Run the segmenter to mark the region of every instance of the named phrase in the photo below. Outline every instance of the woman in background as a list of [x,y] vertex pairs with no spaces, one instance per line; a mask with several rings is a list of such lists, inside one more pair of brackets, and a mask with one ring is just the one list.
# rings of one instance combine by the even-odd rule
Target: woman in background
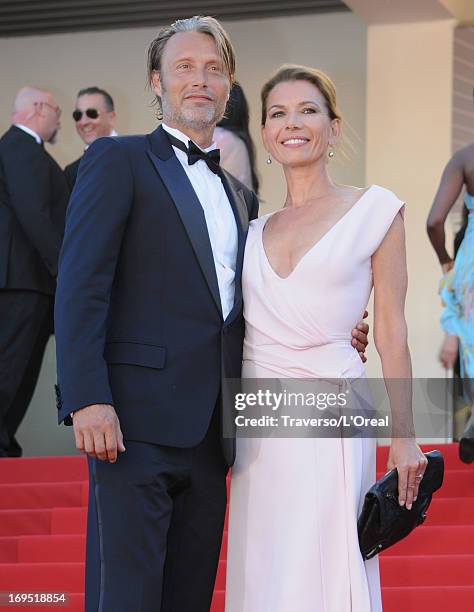
[[[474,143],[455,153],[444,170],[439,187],[428,218],[427,227],[428,235],[435,250],[445,276],[442,283],[441,296],[444,303],[444,308],[441,318],[441,324],[446,335],[440,353],[440,360],[445,368],[449,369],[453,368],[459,351],[461,376],[465,394],[471,406],[471,415],[460,441],[459,453],[462,461],[470,464],[474,459],[474,420],[472,379],[474,378]],[[454,261],[449,255],[445,247],[445,222],[464,185],[466,189],[464,200],[468,216],[464,235]]]
[[259,182],[256,171],[255,148],[249,130],[249,109],[247,101],[241,86],[236,82],[232,87],[225,115],[214,131],[214,140],[221,153],[221,166],[258,195],[259,187]]

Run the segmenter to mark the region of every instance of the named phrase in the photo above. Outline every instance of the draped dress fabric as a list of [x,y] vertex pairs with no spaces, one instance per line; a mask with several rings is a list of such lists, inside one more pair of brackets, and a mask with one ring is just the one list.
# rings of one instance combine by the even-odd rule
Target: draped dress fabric
[[[226,612],[377,612],[382,610],[377,557],[364,563],[359,550],[356,524],[365,493],[375,480],[375,438],[284,438],[237,438],[237,459],[232,471],[226,592]],[[403,204],[393,193],[373,184],[344,216],[305,253],[289,276],[282,278],[273,269],[264,250],[262,233],[269,214],[250,223],[243,268],[244,313],[246,324],[243,369],[243,378],[356,378],[364,376],[364,367],[357,352],[351,345],[351,330],[361,319],[372,289],[371,257],[378,248]]]
[[[458,336],[460,342],[461,360],[461,375],[468,379],[474,379],[474,195],[466,192],[464,198],[466,206],[469,211],[468,221],[463,240],[457,253],[453,269],[447,276],[446,282],[442,283],[441,296],[445,306],[441,318],[441,325],[446,333]],[[474,424],[474,410],[472,420]]]

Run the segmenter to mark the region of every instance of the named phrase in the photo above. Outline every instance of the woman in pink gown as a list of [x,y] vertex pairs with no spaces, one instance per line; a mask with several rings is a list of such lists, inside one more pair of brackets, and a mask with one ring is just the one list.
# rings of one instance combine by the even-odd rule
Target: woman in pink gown
[[[282,165],[287,183],[287,197],[283,209],[250,223],[243,268],[244,313],[246,324],[243,378],[364,378],[363,362],[351,344],[351,330],[362,317],[373,286],[375,291],[374,340],[382,361],[384,377],[410,380],[411,374],[404,310],[407,279],[402,212],[403,204],[390,190],[374,185],[365,190],[334,184],[327,171],[327,157],[340,136],[341,120],[336,104],[334,85],[324,73],[305,67],[283,66],[262,89],[262,136],[269,154]],[[382,609],[377,557],[364,563],[358,546],[357,521],[365,493],[375,480],[375,437],[237,438],[237,460],[232,471],[226,593],[226,612],[377,612]],[[412,434],[392,439],[388,466],[399,470],[399,501],[410,509],[427,463]],[[390,398],[393,422],[404,423],[407,431],[413,431],[410,398]]]

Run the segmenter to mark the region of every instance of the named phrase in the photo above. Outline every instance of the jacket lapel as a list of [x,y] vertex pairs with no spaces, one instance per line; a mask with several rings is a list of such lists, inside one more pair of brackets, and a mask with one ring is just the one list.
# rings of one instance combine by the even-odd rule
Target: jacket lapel
[[235,292],[233,308],[225,321],[229,322],[234,318],[234,314],[239,311],[242,301],[242,291],[241,280],[245,242],[248,228],[248,211],[242,190],[238,190],[233,186],[232,181],[228,179],[224,171],[221,179],[232,208],[236,222],[238,234],[238,248],[236,261],[235,280]]
[[221,303],[214,261],[203,209],[189,180],[174,152],[163,129],[159,127],[149,137],[151,144],[151,150],[148,154],[153,164],[169,193],[184,226],[217,308],[222,318]]

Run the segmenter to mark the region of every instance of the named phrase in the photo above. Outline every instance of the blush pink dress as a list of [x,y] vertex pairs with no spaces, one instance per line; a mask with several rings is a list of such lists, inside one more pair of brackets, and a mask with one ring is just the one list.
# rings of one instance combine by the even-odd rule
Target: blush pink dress
[[[364,563],[358,547],[357,522],[365,493],[375,480],[375,460],[376,440],[372,438],[238,438],[236,462],[232,470],[225,612],[379,612],[382,608],[377,556]],[[372,289],[371,259],[404,204],[390,191],[375,185],[367,190],[353,206],[302,258],[288,277],[282,279],[272,268],[263,247],[262,233],[269,214],[251,222],[247,239],[243,272],[244,312],[246,324],[243,370],[243,378],[356,378],[365,376],[364,367],[357,352],[351,345],[351,330],[361,320]]]

